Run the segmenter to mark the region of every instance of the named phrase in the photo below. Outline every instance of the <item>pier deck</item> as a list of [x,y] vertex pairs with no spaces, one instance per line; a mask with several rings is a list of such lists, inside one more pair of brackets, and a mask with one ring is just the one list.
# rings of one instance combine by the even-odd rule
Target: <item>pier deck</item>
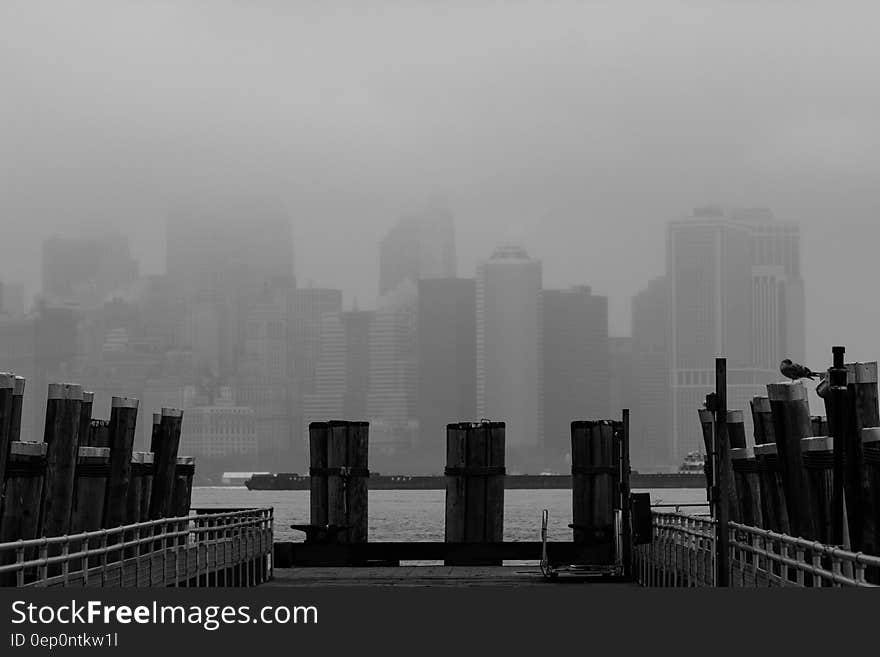
[[[522,587],[554,585],[543,578],[537,564],[516,566],[415,566],[383,567],[309,567],[275,568],[274,578],[262,586],[267,587],[388,586],[413,587],[436,586],[451,586],[456,587],[513,586]],[[608,587],[638,587],[635,583],[610,580],[580,578],[566,576],[555,581],[562,584],[572,581],[589,582],[591,586]]]

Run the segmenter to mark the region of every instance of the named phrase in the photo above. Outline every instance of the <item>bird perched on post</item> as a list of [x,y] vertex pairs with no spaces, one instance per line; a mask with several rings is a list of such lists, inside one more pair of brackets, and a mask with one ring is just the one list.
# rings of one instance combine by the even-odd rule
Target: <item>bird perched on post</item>
[[780,372],[786,377],[795,381],[804,378],[814,380],[819,374],[811,370],[805,366],[797,363],[793,363],[790,359],[784,359],[780,365]]

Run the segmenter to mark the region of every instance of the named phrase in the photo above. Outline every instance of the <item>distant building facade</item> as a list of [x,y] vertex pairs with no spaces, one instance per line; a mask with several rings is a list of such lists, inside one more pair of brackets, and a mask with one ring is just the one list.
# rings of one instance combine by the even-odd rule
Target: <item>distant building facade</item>
[[530,258],[523,247],[510,246],[496,249],[491,258],[478,266],[476,279],[477,335],[477,413],[479,417],[506,422],[506,443],[514,459],[520,459],[523,466],[532,465],[543,443],[543,419],[542,294],[542,266],[540,261]]
[[643,472],[675,470],[678,466],[671,434],[671,395],[669,371],[669,294],[666,277],[658,277],[652,281],[632,299],[631,320],[634,401],[631,405],[631,461],[633,468]]
[[570,452],[570,426],[572,421],[583,419],[603,419],[609,417],[610,372],[607,297],[594,295],[589,286],[577,286],[567,290],[543,290],[541,300],[543,326],[542,330],[544,445],[549,454],[562,455]]
[[427,471],[439,472],[445,460],[446,438],[446,424],[459,421],[473,421],[477,419],[476,384],[476,283],[474,279],[443,278],[419,280],[418,288],[418,393],[417,397],[418,449]]
[[420,278],[447,278],[456,276],[456,257],[453,215],[446,210],[432,209],[421,214],[410,216],[403,219],[394,226],[380,243],[379,263],[380,267],[379,294],[385,295],[405,280],[410,280],[415,286]]
[[[751,397],[764,392],[766,383],[778,378],[778,362],[785,357],[802,360],[804,352],[804,288],[800,273],[799,229],[795,224],[776,222],[768,211],[737,211],[726,214],[716,208],[701,208],[688,218],[670,223],[667,234],[667,273],[670,295],[670,382],[672,390],[672,431],[675,459],[681,460],[688,451],[702,449],[702,438],[696,412],[708,392],[714,388],[714,358],[723,355],[728,359],[729,408],[747,408]],[[747,430],[751,430],[751,418],[746,413]]]

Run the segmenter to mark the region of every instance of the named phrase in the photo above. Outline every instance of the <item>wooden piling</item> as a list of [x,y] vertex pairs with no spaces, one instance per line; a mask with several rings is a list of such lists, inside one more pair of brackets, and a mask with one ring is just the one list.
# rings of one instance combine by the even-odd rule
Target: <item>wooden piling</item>
[[618,447],[615,441],[614,423],[604,420],[592,421],[575,421],[571,423],[572,491],[572,517],[573,541],[586,547],[597,548],[597,559],[603,562],[610,558],[614,539],[614,483],[616,476],[614,454]]
[[728,587],[730,582],[729,521],[729,495],[730,485],[727,464],[729,460],[729,442],[727,434],[727,358],[717,357],[715,365],[715,382],[716,386],[714,408],[716,429],[714,447],[717,472],[715,496],[715,516],[716,520],[715,545],[715,585],[720,588]]
[[[503,538],[503,513],[505,462],[505,445],[506,425],[502,422],[483,421],[479,423],[460,423],[447,425],[446,506],[445,542],[470,543],[500,542]],[[446,565],[501,565],[499,560],[463,560],[457,557],[446,558]]]
[[832,516],[831,509],[834,457],[833,438],[826,436],[804,438],[801,442],[801,450],[805,470],[808,481],[809,505],[808,509],[814,520],[816,531],[815,539],[823,543],[830,544],[832,540]]
[[862,430],[861,436],[867,484],[866,497],[866,512],[863,518],[863,536],[865,544],[880,545],[880,427],[869,427]]
[[705,454],[704,467],[704,471],[706,482],[706,491],[707,501],[711,506],[713,503],[713,491],[715,484],[713,469],[714,453],[714,416],[711,410],[703,408],[698,410],[703,435]]
[[755,445],[771,443],[775,445],[775,431],[769,397],[755,396],[751,403],[751,407],[753,418]]
[[126,518],[127,497],[131,478],[131,463],[136,427],[136,421],[138,409],[138,400],[133,398],[113,397],[111,401],[111,415],[109,423],[110,467],[106,488],[103,524],[104,528],[112,528],[125,524]]
[[346,485],[348,494],[346,522],[349,526],[348,537],[348,543],[366,543],[368,539],[368,474],[369,423],[364,421],[354,421],[349,423],[347,441],[347,459],[349,470],[349,477]]
[[804,384],[797,382],[767,384],[773,418],[780,472],[784,486],[790,528],[793,535],[809,539],[815,539],[817,534],[813,517],[809,511],[809,482],[806,477],[801,451],[801,440],[810,437],[811,429],[809,408]]
[[311,422],[309,426],[310,470],[310,524],[314,526],[326,526],[328,522],[326,468],[327,470],[327,447],[329,432],[329,425],[325,422]]
[[16,376],[13,392],[13,399],[12,414],[10,432],[10,442],[21,441],[21,426],[23,403],[23,399],[26,381],[24,377]]
[[154,452],[154,475],[150,500],[149,513],[150,519],[157,519],[169,516],[171,508],[174,483],[174,478],[179,445],[183,414],[182,410],[170,408],[162,408],[158,440]]
[[[107,482],[110,471],[110,449],[105,447],[79,446],[71,514],[70,533],[73,534],[90,531],[96,531],[102,528]],[[71,570],[80,570],[84,565],[81,559],[71,563]],[[82,548],[81,542],[75,542],[70,545],[71,552],[79,552]]]
[[741,523],[746,525],[765,528],[763,516],[759,473],[753,447],[749,447],[731,448],[731,458],[736,492],[737,508]]
[[871,554],[877,554],[880,544],[865,539],[865,517],[874,514],[872,499],[868,493],[868,480],[861,439],[863,429],[880,426],[880,407],[878,407],[878,363],[875,361],[846,364],[847,372],[847,386],[850,410],[846,435],[847,435],[844,452],[845,486],[845,498],[851,550],[862,551]]
[[80,409],[80,418],[78,436],[78,446],[90,446],[90,436],[91,428],[94,393],[90,391],[83,391],[83,397]]
[[[39,515],[46,459],[47,443],[14,441],[10,446],[3,488],[4,494],[0,503],[0,543],[38,538],[39,534]],[[0,553],[0,566],[15,562],[16,556],[13,550]],[[17,576],[12,573],[0,575],[0,586],[16,585]],[[36,552],[32,550],[26,553],[25,558],[30,559],[36,557]]]
[[790,534],[791,530],[788,518],[788,509],[785,498],[785,490],[779,466],[777,447],[775,443],[765,443],[759,445],[755,445],[754,450],[759,479],[763,527],[778,533]]
[[192,484],[195,471],[195,458],[191,456],[179,456],[176,461],[175,474],[175,480],[172,501],[172,517],[183,517],[188,516],[191,508]]
[[13,410],[13,393],[15,385],[15,375],[11,373],[0,372],[0,482],[2,482],[6,468],[6,464],[9,458],[11,442],[11,433]]
[[44,441],[46,445],[46,460],[40,516],[40,532],[42,536],[58,536],[69,533],[75,478],[82,397],[82,387],[76,384],[66,383],[52,383],[48,388]]
[[733,467],[732,454],[732,449],[744,449],[746,444],[744,420],[742,410],[728,410],[725,416],[726,420],[727,442],[728,447],[727,458],[722,459],[720,452],[715,458],[718,467],[726,470],[724,480],[727,486],[727,493],[729,521],[741,523],[743,519],[740,499],[738,498],[736,480]]
[[152,413],[152,420],[151,439],[149,449],[150,453],[156,454],[156,452],[161,433],[160,432],[162,413]]
[[88,446],[80,446],[78,450],[77,466],[71,517],[70,533],[76,533],[88,531],[96,531],[102,528],[105,503],[105,496],[110,469],[110,449]]
[[141,452],[132,453],[131,464],[131,475],[126,504],[126,524],[132,524],[148,520],[150,495],[151,495],[154,465],[153,452]]
[[829,429],[826,417],[822,416],[811,416],[811,436],[816,437],[827,437],[829,434]]

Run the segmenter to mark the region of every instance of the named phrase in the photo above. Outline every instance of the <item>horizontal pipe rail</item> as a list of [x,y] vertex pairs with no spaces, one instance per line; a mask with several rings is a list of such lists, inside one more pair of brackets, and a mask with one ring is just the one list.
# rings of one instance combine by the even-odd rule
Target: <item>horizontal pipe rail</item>
[[[274,512],[270,507],[234,510],[195,510],[195,515],[161,519],[76,534],[22,540],[0,544],[0,580],[8,584],[13,576],[15,586],[43,586],[60,583],[67,586],[72,578],[87,586],[91,577],[99,577],[102,583],[111,571],[123,567],[134,573],[137,582],[147,570],[152,583],[154,564],[161,564],[161,585],[177,585],[190,579],[190,553],[194,553],[196,560],[196,582],[207,581],[208,575],[223,571],[247,565],[247,572],[235,574],[234,580],[246,585],[258,583],[271,576]],[[209,568],[199,560],[213,557],[213,565]],[[166,567],[173,560],[174,573],[166,575]],[[184,573],[179,572],[180,559],[185,558]]]
[[[744,587],[771,586],[821,587],[829,586],[864,587],[875,586],[866,580],[866,568],[880,568],[880,557],[848,551],[838,547],[730,521],[730,585]],[[715,540],[715,519],[684,514],[654,511],[652,515],[653,534],[651,543],[635,547],[633,563],[636,578],[643,586],[714,586]]]

